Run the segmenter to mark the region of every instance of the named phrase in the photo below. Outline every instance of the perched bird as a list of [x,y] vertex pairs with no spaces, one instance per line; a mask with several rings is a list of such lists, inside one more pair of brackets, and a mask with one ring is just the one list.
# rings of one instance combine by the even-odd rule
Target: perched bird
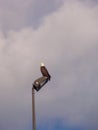
[[48,79],[49,81],[51,77],[47,69],[44,64],[45,63],[41,63],[41,67],[40,68],[42,75],[47,77]]

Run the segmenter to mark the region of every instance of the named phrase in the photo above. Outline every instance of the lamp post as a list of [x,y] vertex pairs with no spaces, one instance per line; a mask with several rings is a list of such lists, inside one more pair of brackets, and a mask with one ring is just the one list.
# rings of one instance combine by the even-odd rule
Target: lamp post
[[[33,83],[33,87],[32,87],[32,130],[36,130],[36,114],[35,114],[35,90],[38,91],[48,82],[48,78],[46,76],[43,76],[34,81],[34,83]],[[34,89],[36,89],[34,90]]]
[[32,89],[32,130],[36,130],[36,122],[35,109],[35,94],[33,86]]

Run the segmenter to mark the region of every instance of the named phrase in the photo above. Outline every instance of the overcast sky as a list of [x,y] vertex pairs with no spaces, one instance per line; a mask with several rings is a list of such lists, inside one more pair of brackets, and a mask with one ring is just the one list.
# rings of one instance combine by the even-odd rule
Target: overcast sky
[[50,73],[52,77],[50,82],[47,83],[40,91],[35,93],[36,103],[36,110],[37,130],[44,130],[42,129],[51,130],[98,130],[98,63],[98,4],[97,0],[13,0],[0,0],[0,130],[32,130],[32,125],[31,98],[31,94],[32,84],[35,79],[41,77],[40,68],[40,63],[44,62]]

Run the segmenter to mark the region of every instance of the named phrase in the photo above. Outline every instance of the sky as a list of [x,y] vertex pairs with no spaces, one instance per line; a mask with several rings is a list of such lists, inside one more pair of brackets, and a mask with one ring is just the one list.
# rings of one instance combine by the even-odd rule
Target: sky
[[44,62],[49,71],[51,75],[51,81],[46,84],[39,92],[35,92],[36,110],[36,116],[37,130],[98,130],[98,79],[98,13],[98,0],[31,0],[0,0],[0,130],[32,130],[32,88],[32,84],[37,77],[38,79],[41,75],[40,70],[40,63]]

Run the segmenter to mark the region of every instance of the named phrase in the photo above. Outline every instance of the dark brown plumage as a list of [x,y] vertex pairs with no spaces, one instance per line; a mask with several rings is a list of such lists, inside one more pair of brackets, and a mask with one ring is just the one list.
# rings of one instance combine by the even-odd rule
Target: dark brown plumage
[[41,67],[40,68],[42,75],[47,77],[49,81],[51,77],[47,69],[43,63],[41,63]]

